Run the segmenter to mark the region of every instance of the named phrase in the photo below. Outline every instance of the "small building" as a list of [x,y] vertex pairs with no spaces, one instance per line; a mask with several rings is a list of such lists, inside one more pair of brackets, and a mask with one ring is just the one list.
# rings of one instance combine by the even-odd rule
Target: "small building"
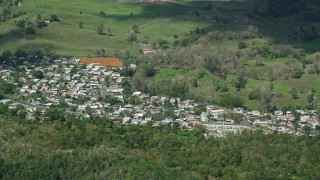
[[277,116],[283,116],[283,112],[281,110],[277,110],[273,113]]
[[243,114],[244,113],[244,109],[242,108],[234,108],[234,110],[236,113]]
[[201,122],[199,121],[193,120],[195,121],[191,121],[190,120],[189,125],[193,127],[200,126],[201,124]]
[[8,99],[2,99],[4,100],[0,100],[0,104],[1,103],[5,105],[8,105],[12,103],[12,100]]

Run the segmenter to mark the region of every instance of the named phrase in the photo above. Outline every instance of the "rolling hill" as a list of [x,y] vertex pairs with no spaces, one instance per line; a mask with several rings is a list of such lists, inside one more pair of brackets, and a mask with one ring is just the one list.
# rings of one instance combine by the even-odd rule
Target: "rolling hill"
[[[182,0],[172,1],[131,1],[119,0],[107,1],[71,0],[67,2],[63,2],[56,0],[47,1],[41,0],[24,0],[16,6],[7,7],[11,13],[5,21],[0,23],[0,51],[7,49],[12,51],[23,49],[31,53],[37,50],[49,51],[57,55],[94,57],[102,56],[101,52],[103,48],[103,56],[112,56],[122,54],[121,58],[126,61],[151,64],[156,68],[156,76],[150,79],[155,82],[166,80],[184,79],[189,89],[190,96],[214,100],[222,93],[236,94],[245,100],[245,105],[250,108],[265,108],[267,105],[281,107],[288,105],[305,106],[309,104],[307,100],[310,94],[320,97],[319,75],[310,73],[319,60],[312,54],[320,49],[319,36],[320,23],[316,21],[306,21],[305,11],[301,10],[291,11],[286,14],[277,14],[283,6],[272,6],[273,0],[261,0],[225,1],[221,0],[201,1]],[[187,47],[192,47],[201,46],[206,49],[195,52],[187,57],[174,57],[178,60],[169,59],[167,63],[160,61],[157,65],[150,61],[149,57],[141,54],[141,48],[147,48],[160,50],[157,54],[165,53],[172,50],[175,55],[177,48],[183,48],[179,51],[188,51]],[[203,60],[206,51],[211,52],[218,48],[219,52],[230,55],[229,59],[222,53],[214,55],[226,58],[223,64],[224,75],[210,70]],[[172,66],[173,62],[177,61],[182,58],[189,59],[188,63],[196,64],[192,69],[181,66]],[[265,103],[260,91],[272,85],[271,102]],[[245,88],[236,88],[234,84],[240,72],[244,74],[246,82]],[[38,20],[53,20],[45,27],[39,28]],[[235,57],[240,59],[232,66],[228,60]],[[292,99],[292,90],[298,93],[298,99]],[[25,32],[29,28],[35,29],[35,35]],[[282,48],[280,51],[291,51],[285,55],[275,52]],[[6,9],[3,5],[1,10],[3,18]],[[23,27],[19,27],[20,20],[26,22]],[[293,73],[303,73],[295,79]],[[159,61],[164,57],[155,55]],[[282,71],[281,75],[277,75],[275,71]],[[290,66],[289,70],[285,71],[285,66]],[[195,78],[202,74],[200,79]],[[285,5],[285,0],[280,1]],[[54,21],[52,17],[58,17]],[[313,2],[309,0],[306,4]],[[221,88],[228,91],[221,91]]]

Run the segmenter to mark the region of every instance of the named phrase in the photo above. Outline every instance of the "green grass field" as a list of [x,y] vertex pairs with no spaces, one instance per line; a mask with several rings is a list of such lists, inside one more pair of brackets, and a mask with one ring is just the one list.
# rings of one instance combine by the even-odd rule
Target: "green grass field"
[[[140,33],[137,34],[139,43],[146,39],[150,42],[157,42],[160,40],[167,40],[172,44],[174,40],[174,35],[178,36],[180,40],[186,37],[186,34],[198,28],[203,28],[209,31],[219,30],[220,31],[237,31],[242,29],[251,24],[259,28],[260,32],[264,34],[264,38],[259,40],[273,41],[277,40],[279,34],[285,34],[290,37],[296,30],[297,24],[293,17],[278,18],[274,20],[269,20],[262,17],[254,17],[246,20],[246,10],[251,8],[258,1],[250,0],[234,0],[230,1],[222,0],[208,0],[212,5],[212,9],[203,11],[202,6],[190,0],[175,0],[166,2],[146,3],[142,3],[138,0],[114,0],[108,1],[96,0],[92,1],[86,0],[72,0],[64,2],[57,0],[24,0],[21,6],[11,8],[12,13],[18,12],[26,12],[29,13],[19,18],[11,19],[8,21],[0,24],[0,38],[1,36],[0,50],[5,49],[15,50],[16,48],[20,47],[32,50],[37,47],[42,48],[46,46],[52,47],[57,54],[65,55],[84,56],[94,56],[97,49],[105,48],[108,55],[112,57],[114,49],[127,50],[138,52],[139,46],[126,40],[133,25],[140,25]],[[32,39],[12,36],[7,36],[11,31],[17,28],[15,22],[19,19],[28,19],[34,23],[38,14],[44,19],[48,18],[53,14],[57,15],[61,22],[56,22],[43,29],[36,29],[37,33],[36,37]],[[295,41],[292,42],[295,47],[303,48],[308,52],[316,52],[319,48],[319,39],[311,42]],[[102,35],[97,34],[96,29],[99,24],[104,24],[104,32],[108,33],[109,28],[114,36]],[[212,44],[235,49],[237,48],[237,44],[229,41]],[[212,19],[217,17],[225,23],[214,23]],[[306,23],[305,27],[320,27],[319,24],[311,24]],[[79,21],[83,21],[83,28],[79,28]],[[202,19],[196,19],[196,14],[200,15]],[[254,43],[263,43],[256,39]],[[99,13],[104,11],[105,15]]]
[[[57,54],[80,56],[94,56],[97,49],[105,48],[108,55],[113,55],[114,49],[127,50],[133,50],[137,52],[139,46],[126,40],[133,25],[140,25],[140,31],[137,35],[140,42],[147,37],[151,41],[165,40],[172,41],[175,34],[182,38],[187,33],[197,28],[208,28],[211,24],[207,22],[199,22],[188,19],[175,20],[176,17],[185,16],[189,16],[194,12],[194,7],[173,3],[167,3],[159,5],[149,4],[143,4],[133,1],[129,1],[121,3],[115,0],[111,1],[106,1],[72,0],[64,2],[56,0],[44,1],[46,0],[26,0],[21,7],[14,7],[12,11],[18,11],[29,12],[22,17],[28,19],[33,23],[39,13],[43,19],[48,18],[53,14],[58,15],[60,22],[51,23],[48,27],[40,29],[36,29],[37,34],[35,39],[29,40],[22,38],[11,37],[2,39],[0,45],[0,49],[9,49],[13,50],[19,47],[28,49],[41,48],[45,46],[52,47]],[[18,19],[12,19],[4,23],[0,23],[0,36],[8,34],[11,30],[17,28],[14,22]],[[98,35],[96,29],[99,24],[104,24],[104,33],[108,33],[110,27],[113,36],[103,35]],[[79,21],[83,21],[83,28],[79,28]],[[102,10],[107,15],[99,15]]]

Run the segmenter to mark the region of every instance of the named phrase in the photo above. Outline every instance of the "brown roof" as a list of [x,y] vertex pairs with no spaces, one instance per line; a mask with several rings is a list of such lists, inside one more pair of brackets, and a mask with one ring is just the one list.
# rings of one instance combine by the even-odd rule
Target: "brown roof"
[[98,63],[102,66],[114,66],[116,67],[123,66],[123,64],[120,59],[116,58],[81,58],[80,61],[82,63],[89,64],[94,63]]

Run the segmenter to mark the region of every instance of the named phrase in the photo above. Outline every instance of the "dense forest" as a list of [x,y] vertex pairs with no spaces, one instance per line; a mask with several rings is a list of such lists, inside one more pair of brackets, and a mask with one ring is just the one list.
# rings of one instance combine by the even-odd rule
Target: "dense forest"
[[224,138],[207,138],[203,135],[205,131],[200,127],[193,130],[181,129],[175,126],[126,126],[114,124],[106,119],[84,119],[80,120],[73,116],[67,115],[59,121],[29,122],[10,115],[1,116],[0,139],[0,179],[26,179],[26,177],[34,179],[160,179],[282,179],[318,179],[320,175],[319,165],[320,161],[319,154],[320,146],[319,135],[312,137],[299,137],[276,133],[266,135],[260,131],[247,131],[240,135],[230,135]]
[[320,19],[320,2],[316,0],[268,0],[268,14],[275,17],[283,16],[287,15],[298,14],[302,17],[307,21],[319,21]]

